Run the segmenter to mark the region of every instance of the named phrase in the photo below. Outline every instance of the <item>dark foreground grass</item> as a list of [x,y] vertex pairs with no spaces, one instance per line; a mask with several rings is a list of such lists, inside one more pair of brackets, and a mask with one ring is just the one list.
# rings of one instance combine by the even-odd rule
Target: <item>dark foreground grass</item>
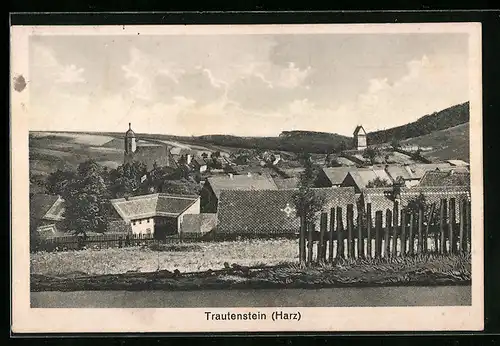
[[405,258],[362,260],[341,260],[331,264],[317,264],[306,267],[291,263],[284,263],[273,266],[263,266],[247,267],[234,264],[220,270],[209,270],[201,272],[182,273],[177,270],[173,272],[164,270],[146,273],[130,273],[94,276],[66,274],[58,277],[35,274],[31,274],[31,291],[72,291],[95,290],[183,290],[249,288],[253,289],[264,288],[311,288],[334,287],[393,286],[416,286],[459,285],[470,284],[471,276],[471,260],[470,255],[419,255]]

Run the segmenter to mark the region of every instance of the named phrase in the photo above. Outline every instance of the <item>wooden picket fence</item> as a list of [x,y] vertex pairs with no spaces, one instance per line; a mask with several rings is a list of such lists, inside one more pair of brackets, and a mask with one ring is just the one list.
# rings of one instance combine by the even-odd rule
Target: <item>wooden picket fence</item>
[[[308,225],[302,223],[299,241],[299,256],[300,262],[308,264],[313,263],[314,244],[316,241],[316,262],[333,262],[337,259],[344,258],[385,258],[409,256],[425,253],[450,254],[470,252],[471,226],[471,205],[469,200],[459,200],[459,214],[457,220],[456,209],[456,202],[454,198],[440,200],[439,204],[433,203],[426,213],[422,207],[417,211],[399,210],[398,201],[394,202],[393,209],[375,211],[375,220],[372,220],[372,205],[368,203],[365,210],[358,208],[358,218],[355,225],[354,220],[354,204],[347,205],[346,215],[347,225],[343,226],[342,207],[337,207],[330,210],[329,224],[327,213],[322,213],[320,218],[319,237],[315,231],[316,225],[312,223]],[[385,216],[385,224],[382,222]]]
[[86,248],[102,249],[103,248],[116,248],[136,246],[147,246],[156,243],[168,243],[193,242],[202,240],[202,235],[197,233],[168,236],[164,239],[156,239],[153,235],[145,234],[120,234],[113,233],[107,234],[89,236],[85,237],[73,235],[57,237],[39,240],[39,241],[34,251],[53,251],[80,250]]

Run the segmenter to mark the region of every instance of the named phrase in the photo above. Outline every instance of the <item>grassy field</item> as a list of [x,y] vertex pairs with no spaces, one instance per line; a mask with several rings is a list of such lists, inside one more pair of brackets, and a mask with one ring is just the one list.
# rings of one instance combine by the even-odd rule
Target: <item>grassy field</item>
[[419,255],[401,258],[362,260],[340,260],[333,264],[315,265],[303,267],[296,263],[283,263],[272,266],[238,266],[221,269],[187,273],[163,270],[141,273],[129,273],[109,275],[87,275],[80,273],[55,275],[31,274],[31,291],[74,291],[125,290],[129,291],[162,290],[239,289],[282,288],[366,287],[381,286],[411,286],[470,285],[471,275],[471,255]]
[[90,250],[59,252],[41,252],[31,254],[30,261],[31,273],[47,275],[82,274],[98,275],[103,274],[117,274],[129,271],[146,272],[156,271],[156,269],[173,271],[177,269],[182,272],[204,271],[210,269],[223,269],[225,261],[229,264],[236,263],[240,265],[249,266],[262,264],[271,265],[286,262],[298,262],[298,240],[251,240],[235,242],[221,242],[189,244],[188,251],[153,251],[148,248],[133,247],[129,248],[114,248],[98,250]]
[[465,123],[445,130],[437,131],[427,135],[413,138],[401,142],[402,144],[409,145],[415,145],[425,147],[433,147],[435,150],[423,153],[425,157],[440,160],[459,159],[469,162],[469,123]]

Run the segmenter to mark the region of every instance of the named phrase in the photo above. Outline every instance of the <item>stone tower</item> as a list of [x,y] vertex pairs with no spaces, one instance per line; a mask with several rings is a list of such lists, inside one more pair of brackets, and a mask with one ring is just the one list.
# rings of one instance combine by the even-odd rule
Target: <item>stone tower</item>
[[355,148],[359,151],[363,150],[367,148],[367,137],[366,133],[364,129],[361,125],[358,125],[355,130],[353,134],[354,138],[354,144]]
[[131,128],[131,123],[129,123],[129,128],[127,132],[125,134],[124,143],[125,147],[124,160],[125,163],[133,160],[134,153],[135,153],[137,148],[136,137],[134,132]]

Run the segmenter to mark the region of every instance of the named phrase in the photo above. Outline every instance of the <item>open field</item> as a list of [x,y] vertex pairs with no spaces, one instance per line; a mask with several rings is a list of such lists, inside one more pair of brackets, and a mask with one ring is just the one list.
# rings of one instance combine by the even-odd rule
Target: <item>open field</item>
[[452,127],[445,130],[437,131],[424,136],[422,136],[413,138],[400,142],[405,145],[411,145],[434,148],[434,150],[428,152],[424,152],[423,155],[431,159],[443,160],[456,159],[460,159],[469,162],[469,123],[467,123]]
[[[363,260],[340,260],[335,263],[302,267],[295,262],[276,264],[272,266],[266,265],[253,266],[237,265],[227,268],[187,273],[180,271],[160,270],[141,273],[129,273],[105,275],[87,275],[83,273],[73,273],[54,275],[31,273],[31,291],[114,291],[161,290],[174,291],[178,290],[223,289],[307,288],[343,287],[400,286],[416,286],[471,285],[471,267],[470,254],[466,255],[421,255],[398,258]],[[278,261],[276,257],[266,262]],[[187,257],[185,252],[181,253]]]
[[248,266],[263,264],[272,265],[284,262],[296,262],[298,258],[298,240],[249,240],[236,242],[220,242],[189,244],[196,247],[188,251],[153,251],[147,248],[134,247],[130,248],[114,248],[98,250],[89,249],[80,251],[54,252],[49,253],[45,252],[34,253],[30,255],[31,267],[31,274],[60,275],[75,273],[81,273],[95,275],[124,273],[131,270],[142,272],[150,272],[159,269],[172,271],[176,269],[182,272],[202,271],[210,269],[223,269],[225,261],[230,264],[235,263]]

